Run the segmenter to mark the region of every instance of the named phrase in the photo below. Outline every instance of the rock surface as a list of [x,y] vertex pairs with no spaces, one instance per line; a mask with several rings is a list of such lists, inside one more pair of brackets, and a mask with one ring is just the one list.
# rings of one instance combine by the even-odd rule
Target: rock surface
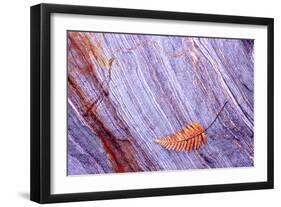
[[[170,36],[80,32],[71,31],[67,34],[68,49],[68,175],[149,171],[239,167],[249,167],[254,165],[254,136],[253,132],[254,120],[253,107],[254,71],[254,59],[253,54],[254,40],[229,39]],[[215,118],[218,112],[227,100],[228,102],[220,115],[206,133],[208,142],[198,149],[190,152],[179,152],[165,149],[153,140],[176,133],[189,124],[198,122],[206,129]]]

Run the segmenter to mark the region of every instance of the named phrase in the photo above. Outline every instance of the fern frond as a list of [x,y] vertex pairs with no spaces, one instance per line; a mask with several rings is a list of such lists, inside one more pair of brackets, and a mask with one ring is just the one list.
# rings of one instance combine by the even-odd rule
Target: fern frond
[[202,141],[204,145],[205,144],[207,143],[207,138],[205,132],[213,125],[228,102],[229,101],[226,101],[223,106],[218,113],[215,118],[209,126],[205,129],[199,123],[195,123],[188,125],[185,127],[180,131],[169,136],[155,140],[155,142],[159,144],[165,148],[169,150],[183,151],[187,151],[189,152],[193,150],[194,149],[196,150],[200,148]]
[[204,132],[205,131],[203,127],[198,123],[194,123],[194,124],[189,125],[184,128],[180,131],[174,134],[160,139],[156,139],[155,142],[159,144],[165,148],[169,150],[184,151],[191,151],[196,148],[196,150],[200,148],[202,141],[205,145],[207,142],[207,138]]

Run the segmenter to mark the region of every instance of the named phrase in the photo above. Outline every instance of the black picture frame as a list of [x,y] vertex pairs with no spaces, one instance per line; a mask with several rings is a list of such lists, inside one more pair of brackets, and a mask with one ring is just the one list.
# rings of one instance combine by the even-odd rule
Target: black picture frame
[[[233,191],[264,189],[269,189],[273,188],[274,166],[273,148],[274,125],[274,90],[273,65],[274,23],[274,19],[268,18],[203,14],[145,10],[95,7],[66,5],[44,4],[40,4],[31,7],[31,35],[30,37],[31,47],[31,149],[30,200],[41,203],[80,201],[110,199],[127,198],[151,196],[159,196],[185,194],[206,193],[214,192]],[[255,182],[232,184],[227,184],[196,186],[162,188],[129,190],[98,192],[91,192],[67,194],[51,194],[50,171],[51,169],[50,156],[51,145],[50,140],[51,121],[50,108],[51,93],[50,54],[50,35],[51,29],[50,16],[54,13],[59,13],[124,17],[175,20],[214,23],[212,22],[255,25],[263,25],[267,26],[267,46],[267,72],[268,76],[267,89],[268,116],[267,119],[267,182]]]

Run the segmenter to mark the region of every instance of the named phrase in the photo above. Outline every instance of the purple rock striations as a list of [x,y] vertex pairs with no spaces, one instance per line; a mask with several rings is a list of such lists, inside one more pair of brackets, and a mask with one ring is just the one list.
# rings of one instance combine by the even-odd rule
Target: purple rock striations
[[[68,49],[68,175],[153,171],[240,167],[249,167],[254,165],[254,135],[253,131],[254,121],[254,102],[253,98],[254,88],[254,61],[253,52],[254,40],[168,36],[83,32],[74,32],[67,32]],[[196,122],[207,128],[214,119],[218,111],[227,100],[229,102],[207,133],[208,143],[190,152],[180,152],[168,150],[155,143],[155,139],[174,134],[182,129],[187,125]]]

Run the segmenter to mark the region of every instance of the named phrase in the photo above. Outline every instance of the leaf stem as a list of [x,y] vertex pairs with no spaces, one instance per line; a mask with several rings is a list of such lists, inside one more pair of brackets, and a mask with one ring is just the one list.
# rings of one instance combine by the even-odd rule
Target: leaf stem
[[206,132],[215,122],[219,116],[220,114],[221,113],[228,102],[229,101],[226,101],[220,110],[217,114],[215,118],[211,123],[204,131]]

